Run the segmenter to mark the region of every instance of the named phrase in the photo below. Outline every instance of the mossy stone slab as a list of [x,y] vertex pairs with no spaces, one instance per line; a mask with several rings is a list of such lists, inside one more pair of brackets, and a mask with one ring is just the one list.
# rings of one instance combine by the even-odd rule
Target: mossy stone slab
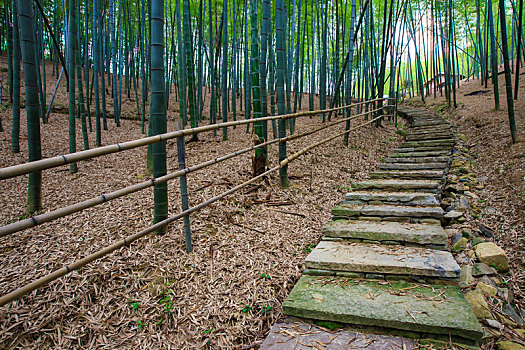
[[403,170],[405,171],[410,170],[442,170],[446,169],[448,164],[445,162],[440,163],[383,163],[379,164],[379,170]]
[[443,178],[444,174],[444,170],[381,170],[370,173],[370,178],[373,179],[434,179],[438,180]]
[[310,269],[387,274],[423,276],[441,278],[459,278],[460,268],[450,252],[428,249],[428,248],[373,244],[326,241],[321,241],[307,257],[305,261],[306,268]]
[[426,157],[441,156],[445,156],[450,154],[450,150],[434,150],[432,151],[419,151],[397,152],[393,153],[389,156],[392,157],[398,158],[401,157]]
[[386,164],[387,163],[432,163],[447,162],[451,159],[450,158],[449,156],[434,156],[430,157],[390,157],[385,159]]
[[384,241],[394,241],[411,243],[421,245],[433,244],[436,245],[446,245],[448,237],[441,225],[423,224],[415,224],[383,221],[381,222],[373,222],[354,220],[336,220],[325,225],[322,232],[327,237],[351,238]]
[[366,326],[376,326],[425,333],[445,335],[451,334],[452,338],[459,337],[476,341],[481,340],[483,333],[482,329],[460,289],[456,287],[446,286],[426,286],[400,281],[393,281],[388,283],[373,281],[354,280],[341,277],[328,277],[302,276],[296,284],[288,297],[283,304],[283,310],[285,314],[300,317]]
[[421,206],[438,206],[439,203],[437,194],[420,192],[390,192],[368,191],[353,191],[355,192],[350,192],[345,195],[345,201],[350,202],[362,203],[366,204],[372,202],[380,202],[386,204],[418,205]]
[[380,190],[396,192],[410,191],[427,192],[436,193],[439,189],[441,185],[439,181],[431,180],[413,180],[391,179],[377,179],[375,180],[369,180],[357,183],[354,183],[351,185],[353,190],[360,191],[367,190],[371,190],[375,191]]
[[363,216],[397,217],[424,218],[428,218],[443,219],[444,210],[440,207],[425,207],[403,206],[379,205],[365,205],[360,211]]

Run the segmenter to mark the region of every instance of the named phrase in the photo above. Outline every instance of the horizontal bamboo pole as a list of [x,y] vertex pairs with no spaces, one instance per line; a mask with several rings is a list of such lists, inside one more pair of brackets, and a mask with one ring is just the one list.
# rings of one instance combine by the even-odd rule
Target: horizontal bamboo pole
[[285,142],[301,138],[322,130],[336,125],[383,109],[381,108],[346,118],[304,133],[291,135],[281,139],[277,139],[237,151],[218,158],[201,163],[197,165],[180,170],[155,179],[152,179],[92,198],[61,208],[22,220],[0,227],[0,237],[2,237],[58,219],[110,201],[145,189],[153,186],[157,183],[161,183],[169,181],[188,173],[196,171],[232,158],[250,151],[270,145],[277,142]]
[[249,147],[187,168],[162,176],[158,178],[149,180],[92,198],[71,205],[15,222],[4,226],[0,227],[0,237],[2,237],[58,219],[66,216],[124,196],[130,194],[140,191],[153,186],[156,184],[167,182],[188,173],[197,171],[209,166],[214,165],[250,151],[267,146],[280,141],[280,138],[267,142]]
[[[384,116],[379,116],[374,119],[331,137],[327,138],[309,146],[295,153],[281,162],[278,166],[274,167],[259,175],[250,179],[239,185],[189,209],[138,232],[83,258],[63,267],[16,290],[0,297],[0,307],[20,298],[41,287],[61,277],[109,254],[116,250],[129,245],[133,242],[179,219],[205,207],[241,189],[263,177],[273,172],[278,170],[307,152],[312,149],[363,126],[370,124],[374,121]],[[373,112],[366,112],[369,114]]]
[[6,179],[48,169],[105,155],[119,152],[135,148],[184,136],[193,135],[203,132],[216,130],[225,127],[234,126],[272,120],[311,116],[329,112],[341,110],[368,103],[375,102],[381,99],[372,100],[335,108],[322,110],[301,112],[278,116],[272,116],[253,119],[248,119],[221,123],[181,130],[129,141],[111,145],[104,146],[93,149],[68,154],[3,168],[0,169],[0,180]]
[[[302,155],[306,153],[312,149],[317,147],[334,139],[344,135],[352,131],[369,124],[383,117],[385,117],[382,115],[373,119],[343,132],[339,133],[334,136],[329,137],[320,141],[309,146],[304,148],[288,157],[281,162],[280,167],[284,167],[290,162],[296,159]],[[376,111],[366,112],[369,113]],[[382,109],[383,107],[379,109],[378,110]]]

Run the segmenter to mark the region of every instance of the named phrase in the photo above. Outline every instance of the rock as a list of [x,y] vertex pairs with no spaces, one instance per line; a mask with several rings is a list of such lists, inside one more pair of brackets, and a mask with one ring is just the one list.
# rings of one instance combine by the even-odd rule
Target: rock
[[456,210],[464,212],[468,212],[471,208],[471,207],[467,198],[465,197],[461,197],[456,207]]
[[523,326],[524,324],[523,320],[522,319],[517,313],[513,307],[508,303],[505,303],[503,310],[506,314],[514,320],[519,326]]
[[497,272],[494,268],[490,267],[483,263],[478,263],[473,266],[472,273],[474,277],[477,277],[487,275],[495,275],[498,273]]
[[489,319],[485,319],[487,320],[483,320],[483,324],[484,323],[491,327],[499,330],[500,329],[504,326],[499,322],[495,320]]
[[508,301],[509,297],[509,292],[508,288],[498,288],[498,297],[503,300]]
[[494,287],[495,289],[497,285],[490,277],[486,276],[482,276],[479,281],[484,283],[485,284]]
[[446,228],[448,229],[444,229],[445,232],[449,237],[453,235],[457,232],[456,229]]
[[494,287],[486,284],[482,282],[479,282],[476,287],[477,290],[480,290],[487,295],[494,296],[498,295],[497,294],[497,288]]
[[491,312],[483,294],[480,290],[474,290],[469,292],[464,296],[469,303],[474,313],[478,319],[493,319]]
[[451,251],[455,253],[463,251],[465,248],[466,250],[467,242],[468,242],[467,238],[462,237],[452,246]]
[[462,235],[458,233],[454,234],[451,238],[451,243],[453,247],[462,237]]
[[470,238],[469,239],[473,237],[472,234],[472,230],[469,228],[463,228],[462,231],[462,236],[466,238]]
[[487,214],[494,214],[496,213],[496,209],[492,207],[489,206],[488,208],[487,206],[485,210]]
[[519,344],[511,341],[505,340],[503,341],[498,341],[496,344],[496,348],[499,350],[525,350],[525,346]]
[[486,241],[482,238],[478,237],[475,237],[473,238],[471,243],[472,247],[474,247],[479,244],[484,242]]
[[488,179],[488,177],[486,176],[482,176],[484,177],[479,177],[478,180],[479,181],[481,182],[489,180]]
[[466,265],[461,267],[460,276],[460,284],[459,282],[460,287],[465,288],[469,286],[474,282],[474,279],[472,275],[472,267],[468,265]]
[[444,217],[449,220],[454,220],[459,218],[463,216],[463,214],[462,212],[453,210],[445,214]]
[[483,236],[490,238],[493,237],[495,232],[494,229],[493,229],[486,225],[482,223],[478,223],[478,226]]
[[473,250],[469,249],[465,251],[465,253],[470,259],[474,259],[475,257],[475,252]]
[[500,272],[504,272],[508,270],[508,260],[507,256],[505,252],[502,248],[491,242],[483,242],[476,245],[475,250],[476,255],[481,262],[487,265],[495,268]]

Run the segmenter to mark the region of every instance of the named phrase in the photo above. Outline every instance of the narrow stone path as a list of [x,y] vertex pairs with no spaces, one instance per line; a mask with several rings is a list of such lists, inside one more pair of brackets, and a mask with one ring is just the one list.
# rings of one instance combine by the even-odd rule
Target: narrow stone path
[[[304,272],[283,304],[283,311],[288,317],[274,326],[260,349],[329,349],[352,348],[383,349],[410,348],[415,342],[406,338],[439,345],[450,341],[469,346],[478,346],[483,334],[482,329],[459,287],[460,268],[447,248],[447,236],[441,225],[444,213],[440,203],[454,145],[454,127],[437,114],[424,110],[402,108],[399,113],[409,121],[410,127],[405,143],[386,159],[376,172],[370,174],[370,180],[352,184],[352,192],[348,193],[341,204],[332,209],[333,221],[324,226],[322,240],[306,259]],[[368,332],[386,334],[382,336],[371,336]]]

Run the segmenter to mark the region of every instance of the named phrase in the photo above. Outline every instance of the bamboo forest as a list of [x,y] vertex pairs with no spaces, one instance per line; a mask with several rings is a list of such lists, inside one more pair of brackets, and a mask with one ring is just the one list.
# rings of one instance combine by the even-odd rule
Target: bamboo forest
[[525,79],[524,0],[0,0],[0,348],[5,349],[402,349],[456,349],[525,350]]

